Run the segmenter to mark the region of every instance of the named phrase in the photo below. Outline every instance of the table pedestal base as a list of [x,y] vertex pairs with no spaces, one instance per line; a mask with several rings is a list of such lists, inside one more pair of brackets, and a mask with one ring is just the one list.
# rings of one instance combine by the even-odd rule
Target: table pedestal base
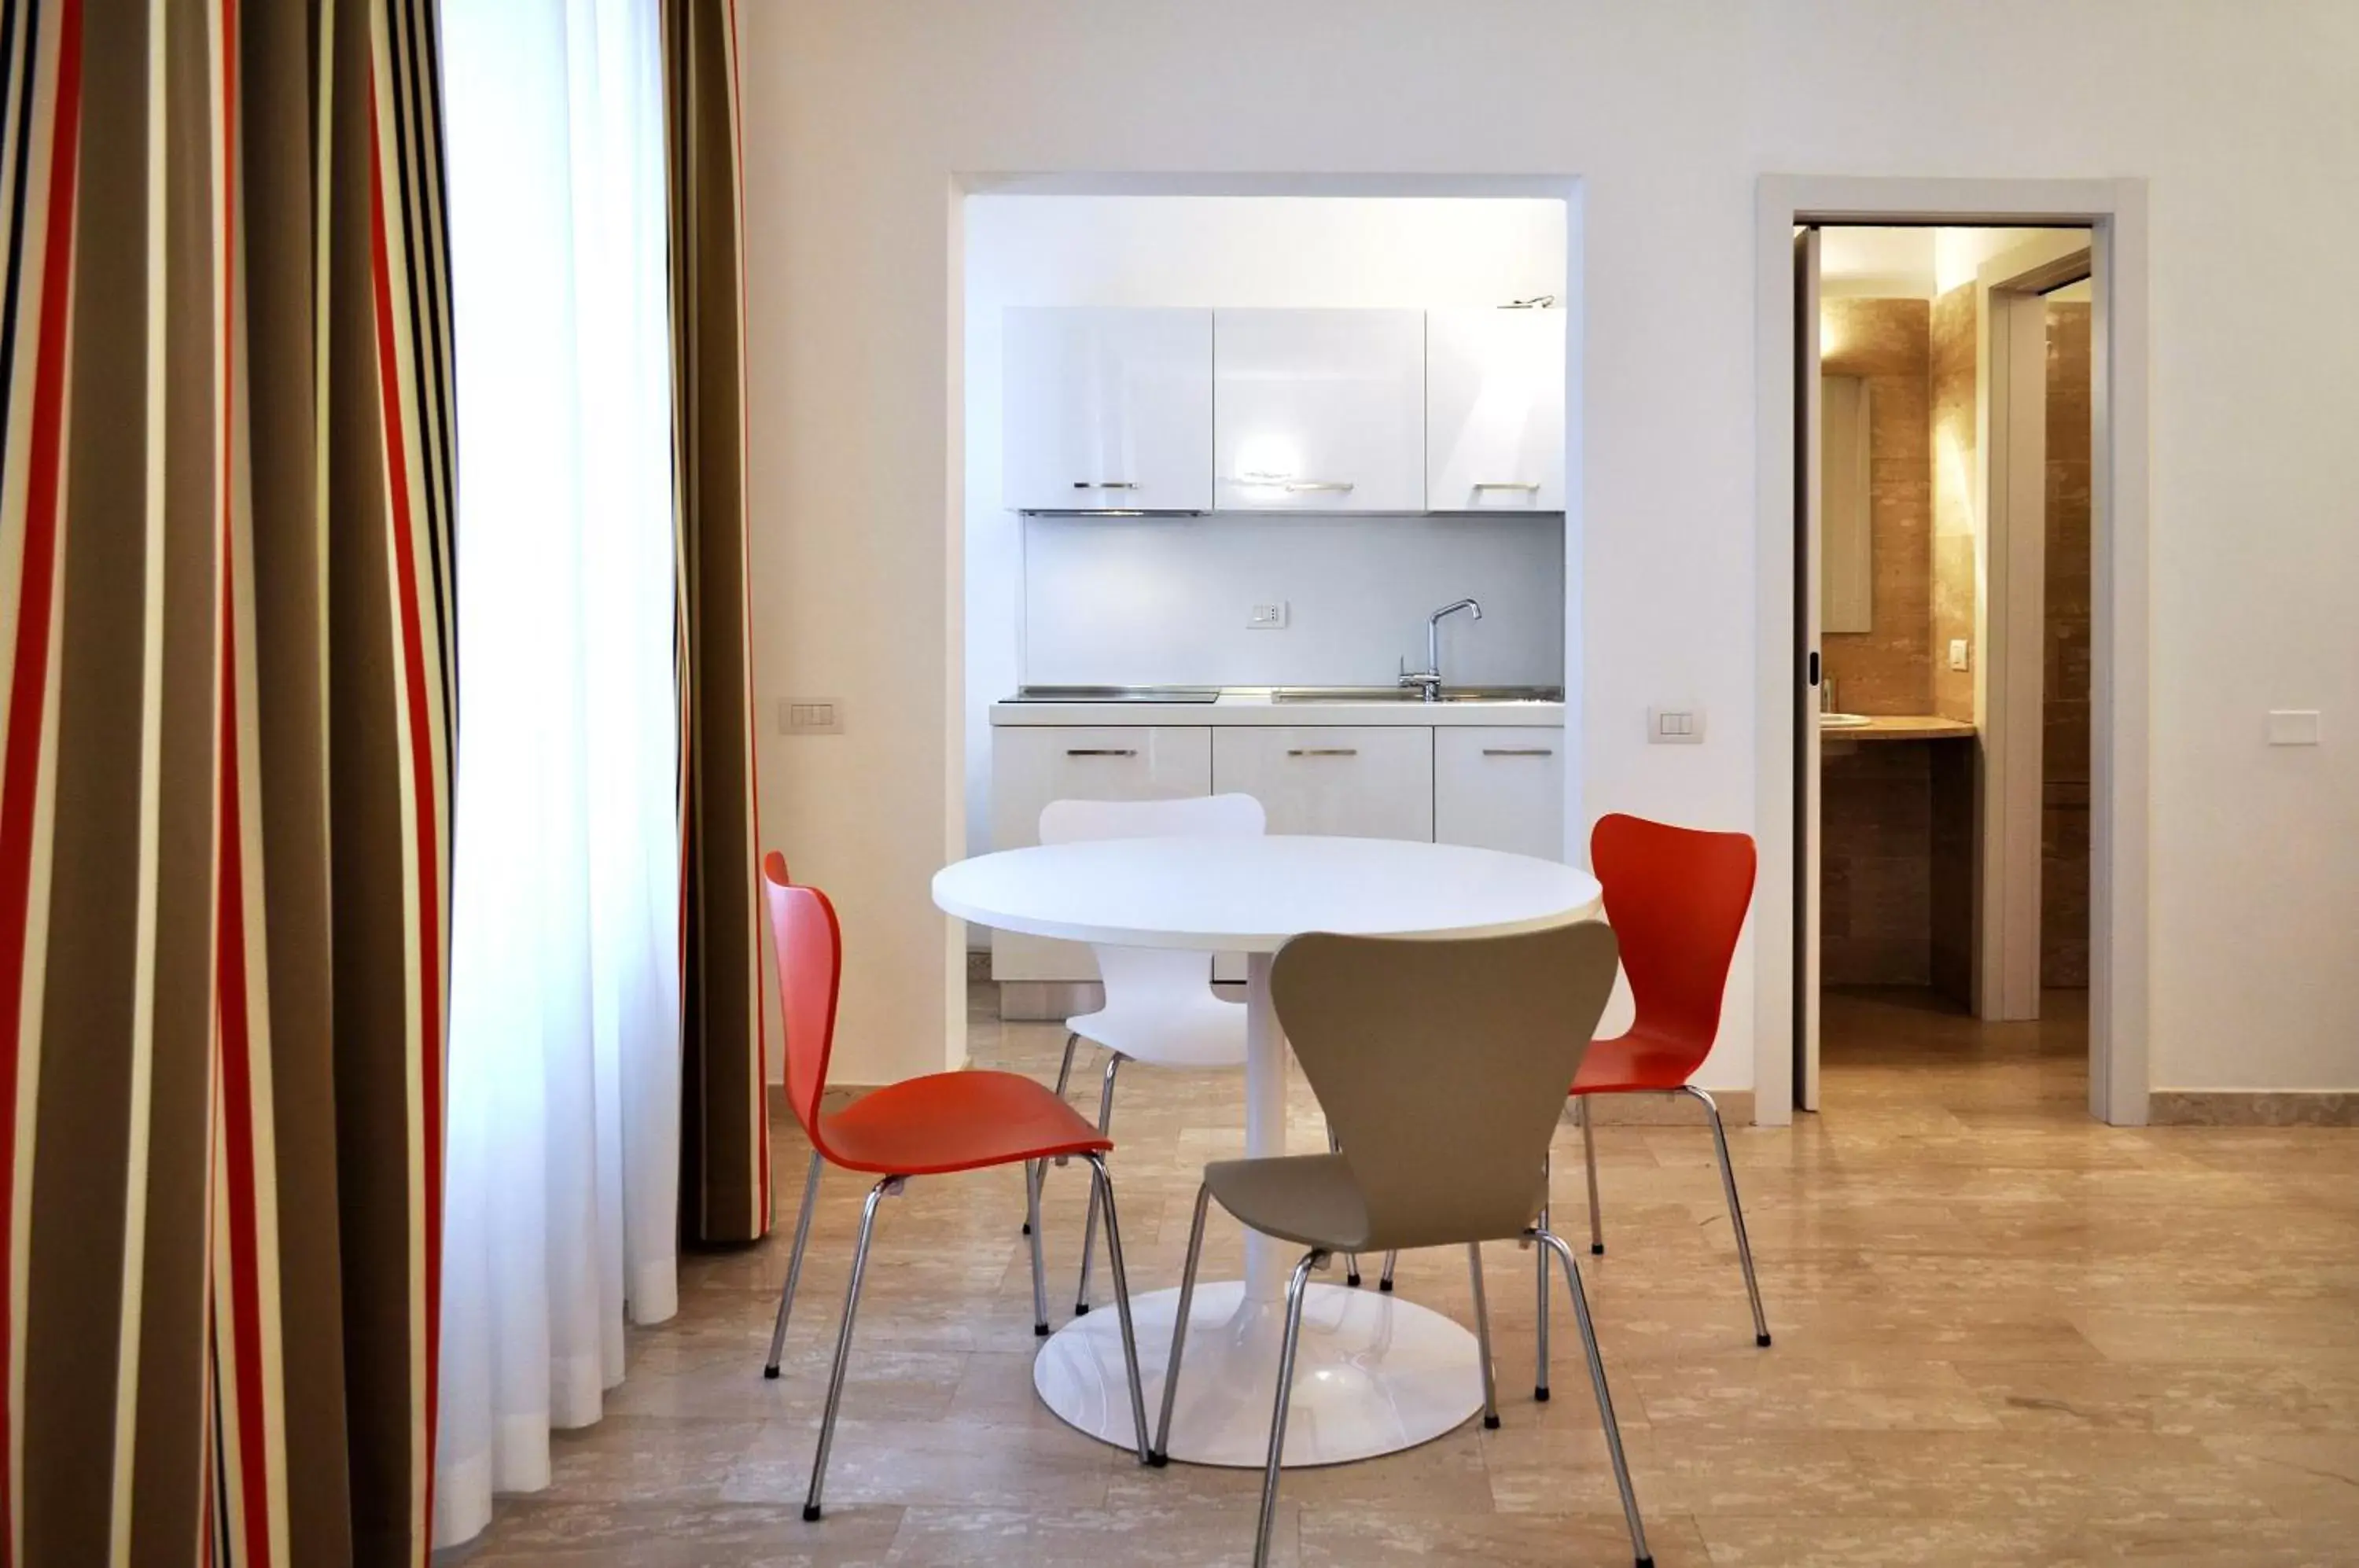
[[[1482,1389],[1475,1335],[1448,1317],[1379,1291],[1311,1283],[1305,1306],[1283,1464],[1292,1468],[1344,1463],[1411,1448],[1453,1430],[1481,1410]],[[1245,1302],[1242,1281],[1200,1282],[1193,1301],[1168,1453],[1177,1462],[1259,1469],[1266,1462],[1284,1317],[1283,1301]],[[1125,1450],[1134,1444],[1117,1314],[1109,1301],[1056,1334],[1038,1354],[1035,1388],[1054,1414],[1086,1433]],[[1179,1291],[1164,1290],[1134,1297],[1133,1307],[1151,1441],[1161,1399]]]

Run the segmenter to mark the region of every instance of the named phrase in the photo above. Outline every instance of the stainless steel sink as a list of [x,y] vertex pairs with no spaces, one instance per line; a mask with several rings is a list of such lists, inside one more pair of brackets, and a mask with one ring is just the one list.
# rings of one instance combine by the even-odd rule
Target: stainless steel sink
[[[1277,703],[1422,703],[1422,694],[1418,690],[1395,686],[1278,687],[1272,690],[1269,700]],[[1439,700],[1444,703],[1560,702],[1564,698],[1561,687],[1538,686],[1446,687]]]

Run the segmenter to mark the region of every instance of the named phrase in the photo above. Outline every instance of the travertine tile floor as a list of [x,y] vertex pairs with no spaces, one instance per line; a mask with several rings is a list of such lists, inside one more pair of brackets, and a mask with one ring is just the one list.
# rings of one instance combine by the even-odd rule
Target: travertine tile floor
[[[1731,1129],[1776,1346],[1756,1350],[1705,1132],[1665,1126],[1600,1128],[1608,1256],[1582,1259],[1658,1563],[2359,1563],[2359,1133],[2337,1129],[2104,1129],[2085,1119],[2078,998],[2060,995],[2049,1024],[1984,1028],[1901,994],[1831,997],[1822,1113],[1789,1129]],[[470,1568],[783,1568],[787,1565],[1227,1563],[1248,1554],[1255,1475],[1176,1466],[1155,1472],[1065,1429],[1035,1402],[1020,1181],[1014,1172],[916,1183],[883,1219],[821,1523],[799,1518],[863,1183],[838,1173],[826,1181],[784,1379],[758,1375],[804,1161],[800,1135],[778,1127],[781,1236],[763,1247],[685,1260],[678,1320],[633,1335],[630,1373],[598,1426],[557,1439],[553,1486],[505,1503]],[[1502,1245],[1488,1255],[1506,1420],[1386,1460],[1288,1476],[1278,1559],[1287,1564],[1627,1563],[1627,1549],[1569,1318],[1560,1321],[1554,1401],[1530,1403],[1530,1256]],[[1139,1069],[1122,1084],[1115,1159],[1135,1283],[1176,1281],[1197,1166],[1242,1146],[1234,1083]],[[1052,1301],[1070,1294],[1086,1182],[1068,1169],[1048,1186]],[[988,1021],[977,1003],[977,1060],[1049,1076],[1060,1033]],[[1456,1253],[1403,1259],[1404,1294],[1464,1314],[1466,1273]],[[1560,1139],[1558,1212],[1577,1236],[1581,1206],[1577,1129]],[[1318,1137],[1315,1105],[1299,1090],[1297,1141]],[[1216,1230],[1212,1262],[1234,1267],[1235,1236]]]

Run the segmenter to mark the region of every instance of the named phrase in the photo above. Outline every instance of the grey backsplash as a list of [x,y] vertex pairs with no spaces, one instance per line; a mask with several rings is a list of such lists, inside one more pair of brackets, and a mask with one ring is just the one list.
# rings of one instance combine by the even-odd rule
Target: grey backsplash
[[[1442,670],[1452,684],[1555,684],[1562,682],[1566,589],[1562,516],[1417,516],[1225,514],[1189,518],[1025,518],[1023,679],[1029,684],[1364,684],[1390,682],[1405,656],[1412,669],[1423,665],[1427,615],[1463,595],[1482,601],[1484,620],[1455,616],[1442,624]],[[1291,609],[1286,630],[1247,630],[1250,605],[1284,599]]]

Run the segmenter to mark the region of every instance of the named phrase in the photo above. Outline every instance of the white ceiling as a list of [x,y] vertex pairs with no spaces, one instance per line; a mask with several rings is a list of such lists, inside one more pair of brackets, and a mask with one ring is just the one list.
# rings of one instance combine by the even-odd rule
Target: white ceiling
[[1833,226],[1821,231],[1821,294],[1828,296],[1930,299],[1973,278],[1981,263],[2048,231],[2024,228],[1889,228]]

